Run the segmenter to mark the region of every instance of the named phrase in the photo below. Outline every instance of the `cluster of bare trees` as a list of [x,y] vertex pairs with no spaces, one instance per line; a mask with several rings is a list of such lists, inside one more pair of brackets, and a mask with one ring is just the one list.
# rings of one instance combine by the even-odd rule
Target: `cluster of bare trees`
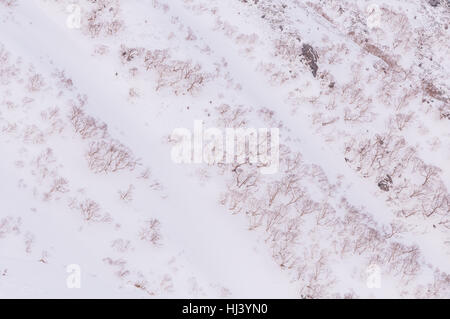
[[450,196],[446,187],[440,177],[441,170],[437,167],[427,164],[417,156],[415,148],[408,147],[403,138],[392,133],[378,135],[374,138],[369,138],[360,140],[354,139],[347,144],[346,151],[346,160],[353,168],[365,177],[376,176],[378,187],[388,193],[389,199],[395,203],[401,216],[408,217],[420,213],[426,217],[439,215],[442,225],[448,227],[450,216]]
[[272,67],[268,68],[267,73],[271,72],[272,82],[276,79],[278,79],[279,84],[283,84],[286,80],[298,78],[299,74],[304,71],[307,66],[315,78],[318,74],[319,66],[318,64],[319,54],[317,49],[310,44],[303,41],[301,36],[297,30],[291,30],[282,33],[279,38],[274,41],[274,50],[273,54],[275,57],[279,57],[286,63],[286,67],[284,71],[282,69],[278,68],[278,70],[270,70],[273,69],[277,69]]
[[343,117],[344,121],[349,122],[359,123],[370,122],[374,119],[374,115],[371,110],[373,105],[371,97],[367,97],[362,87],[354,83],[361,83],[361,74],[359,71],[361,65],[353,65],[352,68],[354,72],[352,74],[352,80],[347,83],[340,88],[343,96],[346,100],[349,106],[344,107]]
[[[346,31],[351,39],[361,47],[363,53],[380,58],[373,65],[377,72],[367,74],[367,64],[361,62],[353,65],[352,79],[345,84],[339,83],[336,88],[343,94],[327,96],[331,92],[327,87],[319,100],[314,101],[314,107],[323,106],[327,108],[326,113],[314,113],[315,124],[322,124],[321,130],[329,124],[339,123],[338,118],[351,123],[351,128],[359,124],[372,122],[376,117],[373,96],[367,93],[359,83],[368,83],[378,87],[376,99],[395,112],[389,119],[389,126],[400,133],[410,127],[413,122],[413,112],[407,108],[420,102],[421,92],[424,97],[421,101],[435,100],[438,105],[433,111],[438,111],[441,119],[448,118],[448,100],[439,82],[428,76],[424,79],[414,68],[404,69],[398,63],[398,52],[409,50],[416,50],[421,62],[419,66],[434,64],[431,50],[434,50],[432,41],[442,34],[442,27],[438,24],[433,24],[433,32],[428,31],[428,38],[421,32],[415,32],[405,13],[395,12],[389,8],[382,8],[384,24],[392,26],[389,32],[394,31],[394,36],[386,39],[389,43],[382,47],[364,33],[365,26],[363,13],[353,4],[347,1],[346,6],[356,8],[349,16],[343,15],[339,21],[354,18],[351,22],[352,29]],[[383,138],[366,139],[363,145],[355,146],[359,143],[353,138],[348,138],[346,145],[352,145],[352,156],[345,155],[346,161],[364,177],[375,176],[376,183],[380,189],[388,193],[388,201],[395,204],[399,215],[408,217],[419,213],[426,217],[439,216],[438,224],[447,227],[449,223],[450,201],[448,191],[435,170],[431,170],[433,178],[427,179],[423,177],[430,174],[428,165],[416,155],[414,149],[407,146],[407,141],[399,136],[391,138],[392,133],[386,133]],[[269,76],[278,78],[280,84],[290,78],[285,74],[288,67],[291,74],[297,72],[293,62],[299,59],[302,48],[301,37],[296,34],[295,30],[284,30],[275,44],[274,56],[279,56],[289,64],[283,68],[270,68]],[[328,10],[332,11],[339,10],[339,6],[330,2],[323,6],[308,4],[332,24],[345,29],[345,23],[338,23],[335,16],[327,14]],[[323,50],[317,50],[331,63],[339,62],[334,55],[348,52],[348,48],[342,43]],[[281,22],[285,17],[282,9],[275,7],[268,9],[266,14],[279,17]],[[348,107],[336,108],[336,99],[342,99]],[[371,33],[383,37],[383,28],[378,28]],[[329,131],[335,132],[335,126],[330,126]],[[344,128],[349,135],[353,135],[351,131]],[[263,0],[257,5],[262,9]],[[417,46],[410,46],[417,41]],[[438,69],[436,65],[431,69]]]
[[[193,94],[202,87],[205,83],[211,79],[213,75],[202,71],[202,66],[189,60],[185,61],[172,59],[168,50],[148,50],[141,48],[129,48],[122,46],[120,55],[123,63],[127,64],[131,63],[135,64],[134,69],[138,69],[142,66],[148,71],[152,71],[156,76],[156,85],[155,89],[158,90],[165,88],[170,88],[176,95],[188,93]],[[131,73],[135,74],[136,70]],[[136,60],[137,62],[132,62]]]
[[28,84],[27,87],[30,92],[36,92],[41,90],[45,84],[42,75],[38,74],[33,74],[35,75],[30,76],[28,80]]
[[183,92],[194,93],[204,85],[204,83],[210,79],[211,75],[203,72],[200,64],[189,61],[173,60],[167,51],[153,50],[155,51],[147,51],[144,60],[144,64],[147,70],[153,70],[157,75],[157,81],[156,90],[167,87],[171,87],[175,94],[179,94]]
[[92,140],[89,145],[86,155],[89,168],[96,173],[110,173],[125,170],[133,171],[140,162],[135,158],[131,150],[123,144],[116,140],[110,137],[107,131],[107,125],[90,116],[86,115],[82,107],[84,103],[83,101],[80,105],[73,105],[69,115],[69,119],[75,131],[84,139],[88,139]]
[[304,243],[306,232],[319,227],[329,227],[336,223],[335,211],[328,203],[314,201],[300,183],[306,172],[312,170],[301,163],[300,155],[289,158],[283,157],[283,172],[281,177],[269,182],[260,178],[257,168],[247,163],[230,166],[232,179],[228,185],[228,189],[220,202],[235,214],[245,214],[248,218],[250,230],[260,229],[264,230],[266,242],[271,249],[273,258],[281,268],[291,271],[294,278],[302,283],[301,294],[308,297],[319,297],[331,286],[334,281],[326,263],[326,251],[322,251],[319,257],[313,252],[321,247],[312,247],[310,242]]
[[96,173],[106,173],[110,172],[113,173],[122,170],[126,170],[133,171],[138,164],[138,160],[134,158],[130,149],[116,140],[109,139],[107,140],[100,140],[91,142],[88,150],[86,154],[89,168]]
[[0,84],[5,85],[9,84],[19,73],[20,71],[17,65],[11,61],[10,54],[1,43],[0,46]]
[[[345,254],[347,253],[360,255],[366,253],[369,259],[369,264],[377,264],[381,266],[385,266],[387,270],[393,272],[402,279],[408,280],[415,276],[420,270],[420,253],[418,247],[414,245],[409,246],[396,241],[397,234],[403,232],[402,227],[395,224],[391,224],[388,230],[387,226],[380,227],[371,216],[350,204],[347,199],[343,198],[340,205],[347,213],[344,218],[342,224],[342,234],[347,234],[352,235],[342,242],[340,254]],[[348,239],[353,238],[353,240]]]
[[49,108],[45,110],[40,113],[41,119],[48,124],[48,125],[44,132],[45,132],[46,137],[47,135],[49,136],[53,134],[60,134],[64,129],[66,125],[66,122],[61,118],[60,113],[60,109],[57,107],[49,107]]
[[[239,53],[244,56],[251,57],[254,52],[255,47],[254,46],[259,40],[259,36],[255,33],[240,33],[240,26],[232,24],[218,16],[217,15],[213,31],[219,31],[229,38],[233,40],[235,44],[239,47]],[[209,9],[215,16],[216,13],[215,8],[202,8],[203,4],[198,7],[191,7],[191,10],[197,13],[203,13]],[[210,53],[209,48],[204,51]]]
[[58,70],[58,69],[52,74],[57,80],[57,85],[61,88],[65,90],[72,90],[74,86],[72,79],[67,77],[64,71],[62,70]]
[[[446,118],[446,112],[442,112],[442,108],[449,104],[449,96],[444,93],[449,90],[445,85],[446,74],[439,61],[445,60],[445,50],[441,50],[442,39],[448,39],[447,24],[442,20],[438,19],[432,14],[423,12],[423,5],[419,0],[412,4],[415,10],[423,14],[423,23],[419,24],[412,22],[407,11],[400,8],[393,8],[386,5],[380,6],[380,18],[379,25],[367,33],[367,14],[350,1],[338,4],[330,2],[320,6],[309,3],[319,14],[326,16],[329,22],[346,34],[368,54],[379,58],[381,63],[376,63],[380,78],[383,83],[379,91],[379,97],[385,105],[390,106],[396,104],[397,111],[406,106],[411,105],[411,100],[418,104],[422,103],[417,97],[423,95],[422,102],[434,107],[433,112],[440,112],[441,118]],[[401,66],[402,54],[409,56],[413,55],[416,61],[407,67]],[[348,14],[342,15],[338,18],[331,14],[344,5],[353,10],[346,10]]]
[[26,125],[23,129],[22,135],[22,139],[24,143],[40,144],[44,144],[45,140],[46,140],[46,136],[45,132],[40,129],[37,125],[33,124],[29,125]]
[[278,32],[282,32],[289,28],[289,23],[285,14],[286,9],[288,5],[280,2],[276,3],[272,1],[268,0],[239,0],[248,5],[252,6],[256,6],[262,14],[261,18],[268,22],[273,29]]
[[[347,150],[345,160],[364,177],[374,176],[378,187],[387,193],[388,202],[394,204],[400,216],[408,217],[418,214],[428,217],[437,216],[435,223],[448,228],[449,223],[450,201],[448,190],[439,176],[439,169],[425,163],[401,136],[394,136],[393,130],[399,133],[410,127],[413,122],[413,112],[407,108],[420,102],[420,93],[425,97],[421,101],[434,100],[441,107],[433,109],[440,112],[441,119],[447,118],[448,99],[433,79],[423,79],[412,69],[402,69],[397,62],[398,57],[394,51],[400,49],[405,50],[410,47],[412,42],[417,40],[415,36],[406,36],[412,34],[412,27],[405,14],[383,8],[384,18],[391,21],[385,21],[393,26],[397,35],[389,47],[381,47],[362,33],[363,20],[359,16],[355,19],[357,27],[348,34],[365,52],[380,59],[373,65],[378,72],[364,77],[364,64],[354,64],[353,79],[346,84],[337,86],[342,93],[343,99],[350,106],[342,109],[334,107],[329,108],[324,100],[329,98],[324,95],[320,101],[314,101],[314,107],[322,105],[327,107],[327,115],[319,114],[320,119],[316,122],[325,125],[336,123],[336,119],[342,118],[347,122],[357,124],[372,122],[376,117],[373,106],[373,96],[369,95],[359,83],[366,81],[374,85],[373,80],[377,79],[378,90],[376,98],[396,113],[389,118],[390,131],[373,138],[366,138],[360,145],[356,138],[348,138],[346,145],[351,146],[351,151]],[[289,36],[289,32],[284,32],[275,46],[275,52],[288,62],[294,60],[300,49],[300,40],[295,41],[295,36]],[[317,8],[319,13],[332,23],[337,23],[326,14],[324,10]],[[432,46],[421,43],[419,51]],[[331,104],[335,105],[336,96],[331,96]],[[435,38],[441,31],[437,30],[431,37]],[[426,60],[433,60],[429,51]],[[273,70],[271,74],[275,75],[279,71]],[[329,94],[328,88],[324,93]]]
[[120,4],[118,0],[88,0],[92,5],[91,10],[87,12],[85,17],[81,20],[83,23],[84,19],[88,22],[83,24],[85,32],[94,38],[100,36],[111,36],[116,34],[124,27],[124,23],[120,16]]
[[120,278],[123,279],[130,275],[130,271],[126,268],[127,262],[123,258],[119,258],[115,259],[108,257],[104,258],[103,257],[103,262],[107,263],[106,264],[116,268],[115,274]]
[[122,280],[127,284],[136,288],[143,291],[149,295],[152,296],[156,295],[158,291],[161,292],[173,292],[173,282],[172,277],[166,274],[161,276],[157,279],[150,282],[142,272],[132,269],[124,258],[116,258],[106,257],[102,259],[104,263],[114,268],[114,274]]
[[24,246],[26,254],[30,254],[35,243],[35,236],[32,232],[28,231],[22,232],[22,217],[17,217],[7,216],[0,219],[0,239],[2,239],[9,235],[17,236],[23,233]]
[[[35,148],[30,151],[24,147],[21,150],[22,157],[33,152],[33,157],[30,163],[31,174],[36,180],[41,187],[33,187],[33,194],[40,197],[45,201],[59,199],[61,195],[69,191],[67,180],[58,174],[58,166],[57,159],[52,148],[45,146],[46,138],[55,133],[61,133],[65,126],[64,122],[60,116],[58,107],[50,107],[34,114],[44,122],[44,128],[40,125],[32,124],[22,121],[17,121],[2,128],[2,131],[11,134],[16,134],[16,137],[24,143],[29,143],[34,144]],[[17,167],[24,167],[24,161],[16,161]],[[23,84],[26,89],[29,83],[25,82]],[[26,185],[22,179],[19,184]],[[39,75],[39,81],[44,80]],[[27,100],[27,104],[34,100]],[[19,109],[14,111],[23,112]],[[43,124],[38,121],[37,124]]]
[[[219,202],[234,214],[244,214],[248,219],[248,229],[262,232],[274,259],[281,268],[286,269],[299,284],[301,295],[305,298],[316,298],[330,294],[336,279],[330,269],[331,260],[342,260],[351,256],[361,255],[371,264],[375,264],[405,283],[414,280],[421,269],[421,258],[419,248],[414,245],[407,245],[399,241],[399,235],[405,231],[403,225],[396,222],[381,226],[362,208],[352,206],[347,199],[343,198],[336,204],[333,199],[340,184],[331,184],[320,166],[304,163],[300,154],[291,152],[287,145],[280,145],[280,174],[272,177],[261,177],[256,166],[249,163],[232,164],[219,167],[231,178]],[[435,211],[425,206],[425,199],[429,203],[438,203],[436,187],[439,183],[439,172],[436,168],[426,165],[416,157],[413,149],[408,147],[403,139],[393,136],[380,136],[364,144],[350,143],[347,160],[357,171],[368,177],[382,171],[383,173],[378,181],[389,194],[399,188],[398,175],[407,176],[412,172],[417,176],[413,183],[406,184],[409,190],[405,195],[415,197],[412,192],[414,186],[426,189],[430,187],[420,206],[430,214],[443,214],[442,206]],[[240,108],[224,106],[216,109],[221,120],[231,124],[245,123],[246,112],[240,112]],[[321,190],[321,199],[311,195],[311,184]],[[404,168],[414,164],[413,171],[404,172]],[[349,151],[359,149],[357,154]],[[315,246],[310,243],[321,243]],[[272,121],[272,115],[267,120]]]

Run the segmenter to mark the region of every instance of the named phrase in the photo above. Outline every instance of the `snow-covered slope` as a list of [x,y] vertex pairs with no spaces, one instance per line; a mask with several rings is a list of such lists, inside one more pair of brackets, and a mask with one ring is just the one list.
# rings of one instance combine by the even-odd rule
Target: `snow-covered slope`
[[[2,147],[0,226],[0,297],[221,298],[337,298],[380,297],[450,298],[450,177],[449,31],[450,13],[447,1],[384,1],[154,0],[32,0],[0,0],[0,143]],[[184,127],[192,130],[195,120],[203,120],[206,128],[280,128],[280,165],[277,174],[262,174],[253,163],[177,164],[172,161],[173,129]],[[79,279],[80,288],[70,288],[73,277]]]

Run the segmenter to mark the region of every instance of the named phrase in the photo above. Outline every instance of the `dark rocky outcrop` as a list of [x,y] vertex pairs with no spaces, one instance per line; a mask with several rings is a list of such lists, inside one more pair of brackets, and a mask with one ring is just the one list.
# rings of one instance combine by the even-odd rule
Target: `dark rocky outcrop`
[[385,191],[389,191],[393,184],[392,177],[391,179],[390,175],[386,175],[383,179],[379,181],[378,186],[381,190]]
[[318,69],[317,61],[318,59],[318,55],[317,53],[311,45],[307,44],[303,44],[302,49],[302,55],[306,62],[309,66],[314,77],[316,77],[316,76]]

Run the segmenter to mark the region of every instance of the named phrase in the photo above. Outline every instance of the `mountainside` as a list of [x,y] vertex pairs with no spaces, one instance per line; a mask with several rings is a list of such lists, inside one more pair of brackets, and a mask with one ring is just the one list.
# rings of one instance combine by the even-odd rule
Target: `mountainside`
[[[125,298],[450,298],[450,59],[450,2],[442,0],[379,1],[171,0],[0,0],[0,143],[3,152],[0,177],[0,297]],[[275,172],[263,173],[267,163],[253,162],[250,155],[240,162],[207,157],[188,163],[175,163],[174,152],[182,137],[172,132],[194,132],[199,123],[225,135],[228,129],[279,129],[279,146],[269,142],[272,165],[278,150]],[[203,150],[217,151],[214,141],[203,135]]]

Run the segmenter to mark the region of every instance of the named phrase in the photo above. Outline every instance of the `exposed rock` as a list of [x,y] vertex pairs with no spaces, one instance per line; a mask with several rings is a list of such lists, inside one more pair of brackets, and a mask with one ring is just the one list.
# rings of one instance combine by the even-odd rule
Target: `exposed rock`
[[391,179],[390,175],[386,175],[386,177],[379,181],[378,186],[381,190],[385,191],[389,191],[393,184],[392,177]]
[[317,53],[311,45],[307,44],[303,44],[302,49],[302,55],[305,59],[307,64],[308,64],[311,69],[313,75],[315,78],[317,73],[318,67],[317,62],[318,58],[318,54]]

